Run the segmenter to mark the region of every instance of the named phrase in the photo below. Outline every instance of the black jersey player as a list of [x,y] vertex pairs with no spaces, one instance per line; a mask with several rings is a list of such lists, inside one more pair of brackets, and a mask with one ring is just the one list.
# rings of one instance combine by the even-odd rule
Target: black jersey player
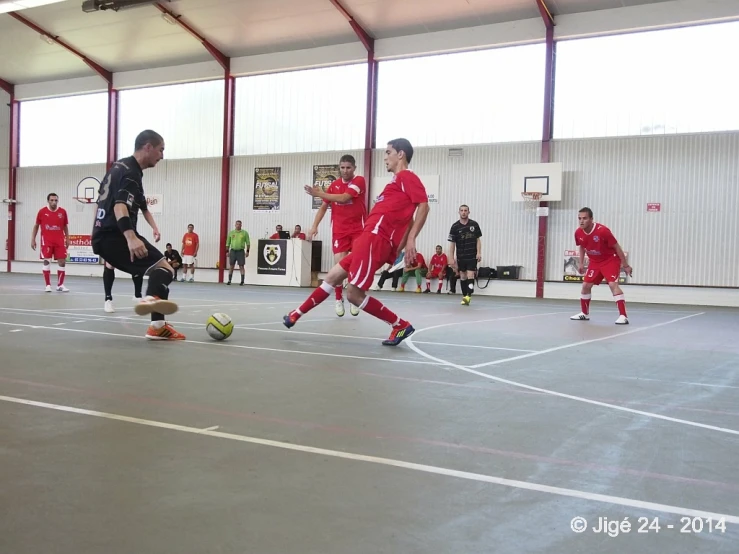
[[459,207],[459,220],[452,225],[449,235],[450,251],[449,259],[453,268],[458,270],[463,298],[461,304],[469,306],[474,290],[474,285],[478,262],[481,260],[481,238],[482,234],[478,223],[469,218],[469,208],[466,204]]
[[92,245],[94,252],[115,268],[132,275],[144,274],[149,276],[146,295],[134,308],[138,315],[151,314],[151,323],[145,337],[154,340],[182,340],[186,337],[166,323],[164,316],[174,313],[179,309],[175,303],[168,300],[169,287],[175,273],[162,253],[137,232],[137,223],[139,212],[152,228],[156,242],[161,238],[155,220],[148,210],[142,182],[143,170],[153,167],[163,158],[164,139],[154,131],[145,130],[136,137],[134,155],[115,162],[107,172],[100,186],[97,202],[97,212],[92,234]]

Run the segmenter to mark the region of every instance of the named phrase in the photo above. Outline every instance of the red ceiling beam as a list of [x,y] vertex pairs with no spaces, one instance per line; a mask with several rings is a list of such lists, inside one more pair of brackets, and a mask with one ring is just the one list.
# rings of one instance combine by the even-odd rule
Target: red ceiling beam
[[347,20],[359,39],[368,51],[374,53],[374,40],[342,5],[338,0],[329,0]]
[[0,89],[4,90],[6,92],[10,95],[14,95],[14,85],[2,79],[0,79]]
[[537,6],[545,25],[547,29],[553,28],[555,26],[554,19],[550,11],[547,7],[544,0],[536,0]]
[[158,2],[155,7],[171,18],[183,29],[199,41],[211,55],[221,66],[225,71],[230,72],[230,58],[224,55],[220,50],[182,19],[182,16],[176,14]]
[[7,14],[41,35],[47,37],[57,44],[73,54],[79,58],[101,77],[111,86],[113,82],[113,76],[112,72],[104,68],[89,58],[81,52],[68,44],[55,35],[46,31],[17,12],[10,12]]

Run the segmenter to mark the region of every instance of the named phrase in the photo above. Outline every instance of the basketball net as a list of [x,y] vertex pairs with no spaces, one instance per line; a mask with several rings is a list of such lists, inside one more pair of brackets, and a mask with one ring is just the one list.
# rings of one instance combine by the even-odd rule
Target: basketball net
[[81,197],[72,197],[77,202],[76,207],[76,212],[85,212],[85,207],[90,205],[94,203],[94,199]]
[[538,192],[522,192],[521,194],[526,210],[531,211],[535,211],[539,207],[539,203],[543,195],[542,193]]

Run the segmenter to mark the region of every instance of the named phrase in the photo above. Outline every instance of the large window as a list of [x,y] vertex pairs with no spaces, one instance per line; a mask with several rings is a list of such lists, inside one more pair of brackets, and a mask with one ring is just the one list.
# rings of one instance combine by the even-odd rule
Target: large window
[[236,80],[235,155],[251,155],[359,149],[364,147],[366,114],[367,76],[367,64],[352,65],[245,77]]
[[102,163],[106,162],[108,97],[106,93],[91,94],[29,101],[22,102],[20,124],[20,158],[19,162],[21,166],[48,166]]
[[397,137],[406,137],[416,146],[426,146],[524,141],[541,139],[544,95],[545,48],[543,44],[388,61],[379,63],[379,78],[377,140],[378,144]]
[[736,105],[736,91],[739,86],[739,77],[732,63],[732,53],[739,52],[739,22],[567,41],[557,44],[554,138],[572,138],[685,133],[739,129],[739,110]]
[[151,129],[159,133],[165,140],[165,159],[220,157],[223,152],[223,126],[224,80],[209,81],[121,91],[119,98],[119,141],[118,145],[119,157],[132,155],[136,136],[145,129]]

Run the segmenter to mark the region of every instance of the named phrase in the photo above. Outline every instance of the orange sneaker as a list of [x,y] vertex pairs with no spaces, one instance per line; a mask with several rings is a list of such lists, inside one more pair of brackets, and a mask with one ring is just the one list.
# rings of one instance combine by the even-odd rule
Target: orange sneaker
[[176,331],[170,324],[166,323],[163,327],[157,329],[150,325],[147,330],[146,338],[150,340],[184,340],[186,339],[185,335]]

